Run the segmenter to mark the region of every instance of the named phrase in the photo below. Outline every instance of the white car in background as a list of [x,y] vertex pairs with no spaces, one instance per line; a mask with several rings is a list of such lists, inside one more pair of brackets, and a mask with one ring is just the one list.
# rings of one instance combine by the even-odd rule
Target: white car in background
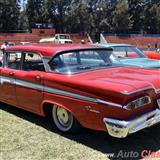
[[25,42],[20,42],[21,45],[24,45],[31,44],[31,42],[27,42],[23,41]]
[[55,34],[55,36],[50,38],[43,38],[38,42],[43,43],[50,43],[61,44],[65,44],[72,43],[72,41],[70,37],[70,35],[66,34]]

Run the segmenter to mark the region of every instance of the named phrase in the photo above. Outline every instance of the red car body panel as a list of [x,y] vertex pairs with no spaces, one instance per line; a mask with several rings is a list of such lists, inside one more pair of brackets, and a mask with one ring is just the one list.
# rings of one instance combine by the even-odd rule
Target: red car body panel
[[[153,110],[157,107],[156,100],[157,96],[160,98],[160,94],[157,94],[154,92],[160,88],[160,71],[156,70],[149,69],[145,69],[134,67],[113,67],[105,69],[99,69],[71,75],[66,75],[54,73],[49,73],[38,71],[27,72],[20,70],[15,70],[4,67],[0,67],[0,76],[11,78],[11,82],[18,81],[9,85],[10,84],[2,82],[0,86],[0,101],[4,102],[35,113],[40,115],[45,116],[43,108],[46,103],[55,104],[62,106],[67,110],[71,112],[74,116],[80,123],[84,127],[93,129],[106,131],[105,123],[104,125],[103,120],[104,117],[116,118],[122,120],[129,120],[149,111]],[[89,48],[93,49],[98,47],[87,45],[49,45],[45,46],[33,45],[25,45],[23,46],[18,46],[10,47],[8,51],[22,50],[26,51],[30,51],[34,52],[39,53],[44,57],[50,57],[60,52],[82,48],[82,49]],[[69,94],[73,93],[76,95],[82,95],[86,97],[92,97],[96,99],[100,99],[104,101],[124,105],[136,98],[144,95],[145,94],[150,96],[153,100],[151,103],[143,107],[131,110],[126,110],[121,107],[117,107],[105,104],[78,99],[71,96],[67,96],[63,95],[63,92],[67,92],[64,94]],[[150,88],[146,90],[133,93],[135,92],[134,91],[142,89],[149,86],[153,86],[155,88]],[[21,85],[22,81],[26,86]],[[57,93],[61,90],[62,94]],[[92,106],[91,110],[87,107]],[[31,85],[33,85],[35,89],[33,89]],[[134,94],[128,94],[126,93],[132,93]]]
[[160,60],[160,53],[155,51],[146,51],[144,52],[147,57],[151,59],[155,59]]

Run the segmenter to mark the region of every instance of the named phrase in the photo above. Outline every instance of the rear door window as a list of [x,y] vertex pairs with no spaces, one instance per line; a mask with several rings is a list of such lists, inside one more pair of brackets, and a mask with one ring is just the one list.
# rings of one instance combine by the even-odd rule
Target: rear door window
[[22,53],[20,52],[9,52],[5,53],[6,55],[6,65],[8,68],[15,69],[19,69],[17,70],[21,69],[21,65]]
[[22,69],[26,71],[45,71],[45,69],[41,56],[38,54],[37,53],[25,52],[24,54],[24,58],[23,62]]

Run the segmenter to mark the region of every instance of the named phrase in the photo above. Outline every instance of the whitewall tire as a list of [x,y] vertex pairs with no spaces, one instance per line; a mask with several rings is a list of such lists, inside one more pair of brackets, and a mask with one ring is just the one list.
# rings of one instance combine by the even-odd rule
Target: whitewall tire
[[76,119],[75,119],[71,113],[62,107],[57,105],[54,105],[52,111],[52,117],[55,124],[58,129],[63,132],[77,132],[79,130],[80,126]]

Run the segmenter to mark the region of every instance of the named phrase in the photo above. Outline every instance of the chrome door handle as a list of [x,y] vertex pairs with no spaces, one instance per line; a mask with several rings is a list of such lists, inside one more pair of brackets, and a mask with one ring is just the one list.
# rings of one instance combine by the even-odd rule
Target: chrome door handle
[[14,76],[15,74],[15,72],[10,72],[9,74],[10,76]]
[[42,79],[42,77],[38,75],[35,77],[37,81],[41,81]]

